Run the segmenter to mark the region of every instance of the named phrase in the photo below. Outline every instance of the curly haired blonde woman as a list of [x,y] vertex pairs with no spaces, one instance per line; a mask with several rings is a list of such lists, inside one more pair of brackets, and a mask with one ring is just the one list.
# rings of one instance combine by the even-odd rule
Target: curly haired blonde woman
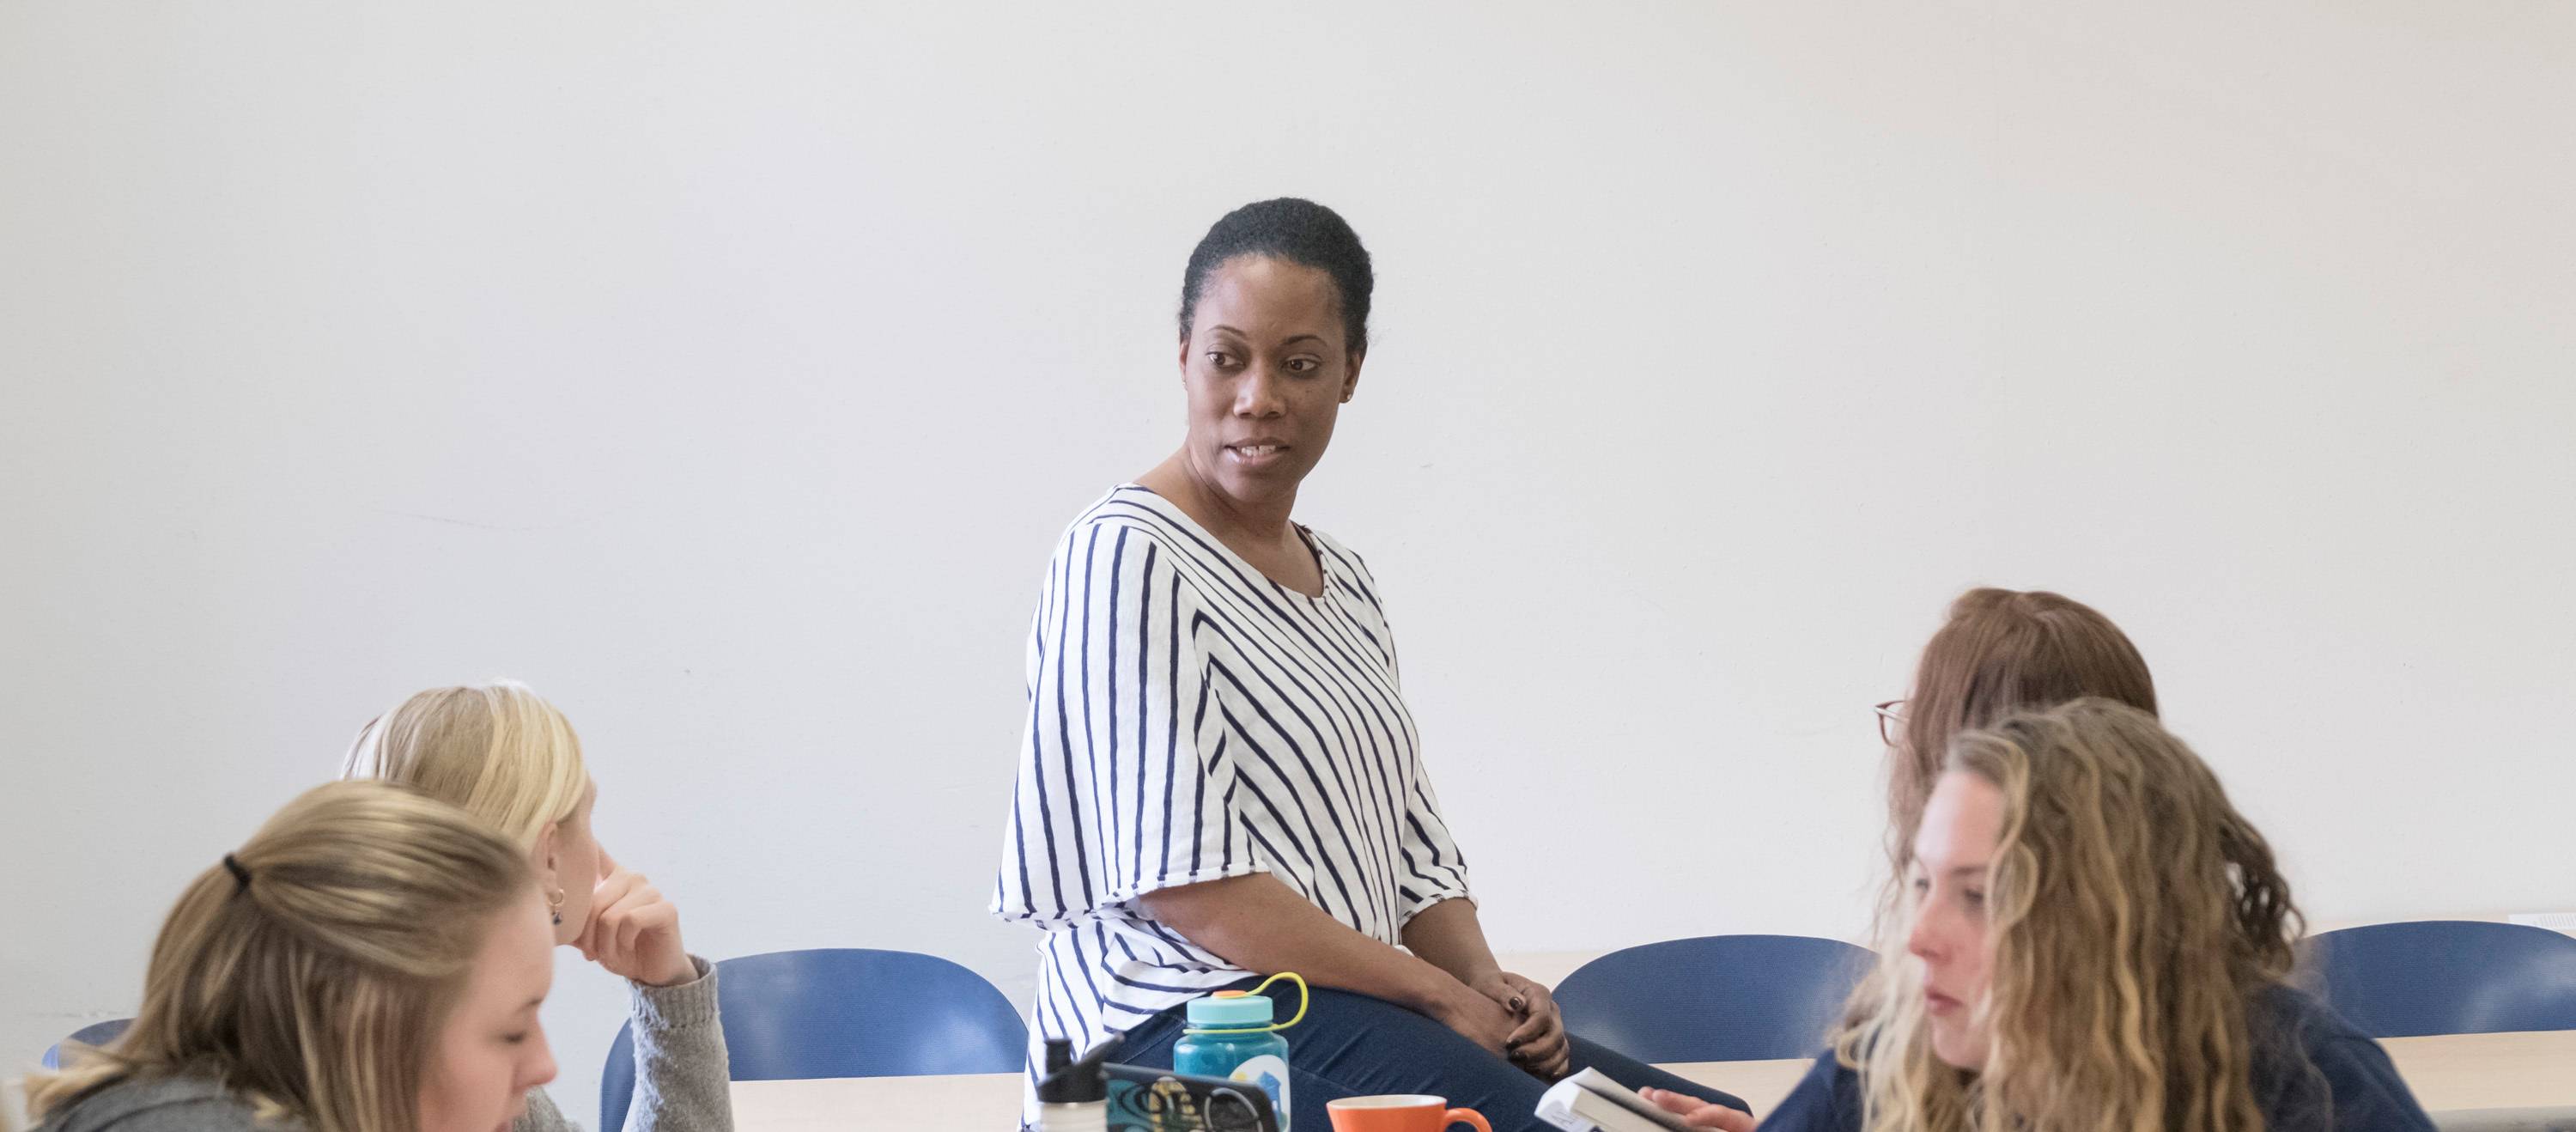
[[[685,951],[676,907],[643,876],[618,866],[593,832],[592,813],[599,793],[570,724],[558,709],[521,683],[502,681],[481,685],[436,688],[420,692],[363,728],[345,767],[345,777],[392,781],[460,807],[521,848],[550,908],[554,943],[577,947],[588,960],[629,981],[637,1073],[629,1126],[639,1132],[723,1132],[731,1127],[728,1058],[718,1013],[717,976],[711,965]],[[516,1132],[554,1132],[571,1126],[545,1093],[531,1092]]]
[[[1904,937],[1855,995],[1851,1023],[1763,1127],[1848,1132],[2430,1132],[2433,1127],[2379,1046],[2287,982],[2300,920],[2265,839],[2235,810],[2208,766],[2144,712],[2096,698],[2012,715],[1952,742],[1905,859]],[[1750,1118],[1669,1094],[1649,1095],[1696,1126],[1748,1131]]]
[[537,1013],[553,977],[548,916],[522,855],[487,827],[446,804],[376,783],[333,783],[306,793],[187,886],[151,951],[142,1006],[130,1029],[102,1050],[73,1049],[70,1070],[28,1079],[30,1108],[42,1132],[488,1132],[518,1116],[530,1092],[556,1073]]

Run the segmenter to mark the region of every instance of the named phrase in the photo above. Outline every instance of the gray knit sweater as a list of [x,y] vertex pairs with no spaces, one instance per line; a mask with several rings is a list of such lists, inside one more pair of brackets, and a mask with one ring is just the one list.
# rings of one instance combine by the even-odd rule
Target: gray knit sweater
[[[636,1084],[626,1126],[636,1132],[732,1132],[727,1054],[717,1010],[717,977],[709,963],[693,957],[702,977],[690,983],[664,989],[632,984],[632,1017],[635,1032]],[[297,1125],[258,1122],[254,1104],[201,1077],[130,1078],[102,1088],[50,1116],[35,1132],[296,1132]],[[565,1118],[542,1089],[527,1096],[527,1112],[513,1125],[513,1132],[573,1132],[578,1127]]]

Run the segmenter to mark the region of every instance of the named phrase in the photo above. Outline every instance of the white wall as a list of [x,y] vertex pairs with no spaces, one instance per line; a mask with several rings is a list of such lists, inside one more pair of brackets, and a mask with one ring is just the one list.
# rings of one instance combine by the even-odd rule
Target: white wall
[[[953,955],[1024,996],[1033,935],[983,917],[1020,711],[1021,639],[1052,536],[1082,504],[1177,442],[1169,311],[1188,246],[1224,208],[1269,194],[1309,194],[1346,212],[1380,258],[1379,348],[1301,514],[1364,550],[1386,583],[1436,770],[1504,949],[1598,948],[1706,931],[1853,932],[1869,880],[1878,754],[1867,704],[1894,695],[1949,595],[1973,582],[2063,588],[2117,617],[2154,662],[2173,724],[2220,766],[2326,920],[2576,907],[2560,805],[2576,790],[2568,691],[2576,685],[2576,214],[2576,14],[2548,3],[1824,8],[1805,5],[1120,6],[178,3],[0,2],[0,860],[0,1059],[15,1065],[82,1021],[131,1011],[147,942],[176,890],[299,788],[329,774],[355,725],[417,686],[503,674],[529,679],[573,714],[605,785],[599,823],[615,852],[674,892],[702,953],[864,944]],[[611,980],[570,961],[550,1014],[568,1108],[584,1114],[621,1005]]]

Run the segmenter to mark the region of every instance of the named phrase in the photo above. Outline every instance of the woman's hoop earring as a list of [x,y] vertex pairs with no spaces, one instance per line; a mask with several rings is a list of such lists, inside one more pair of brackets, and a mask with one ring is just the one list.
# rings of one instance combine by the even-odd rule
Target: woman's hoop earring
[[566,894],[561,888],[550,890],[547,900],[553,924],[558,926],[563,922],[560,910],[566,899]]

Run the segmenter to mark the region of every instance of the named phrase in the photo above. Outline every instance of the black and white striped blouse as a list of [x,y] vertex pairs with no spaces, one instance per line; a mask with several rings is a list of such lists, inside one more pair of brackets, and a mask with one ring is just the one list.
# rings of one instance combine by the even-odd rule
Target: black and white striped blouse
[[1468,892],[1467,876],[1419,757],[1419,738],[1401,695],[1394,644],[1371,575],[1356,554],[1318,532],[1306,531],[1323,568],[1324,593],[1312,598],[1269,580],[1168,501],[1132,483],[1113,490],[1068,527],[1055,552],[1030,637],[1028,716],[992,912],[1045,929],[1032,1023],[1032,1063],[1047,1037],[1072,1038],[1077,1051],[1246,974],[1153,920],[1137,897],[1158,889],[1266,871],[1347,926],[1391,945],[1414,913]]

